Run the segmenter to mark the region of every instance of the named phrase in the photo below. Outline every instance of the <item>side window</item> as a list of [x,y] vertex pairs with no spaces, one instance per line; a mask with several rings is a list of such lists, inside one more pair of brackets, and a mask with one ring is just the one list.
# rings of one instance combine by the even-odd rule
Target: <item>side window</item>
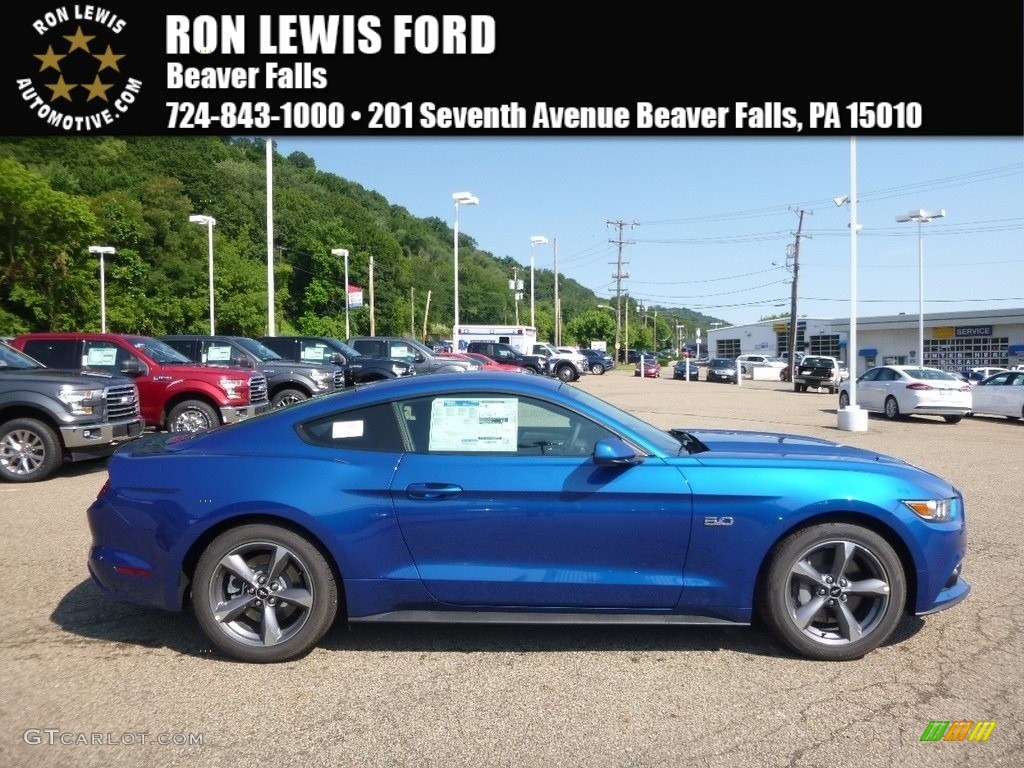
[[77,370],[81,368],[80,342],[75,340],[28,340],[24,347],[25,353],[36,359],[46,367],[53,368]]
[[372,340],[361,340],[357,339],[353,344],[354,348],[362,354],[375,358],[384,358],[388,357],[386,346],[383,342]]
[[139,360],[136,356],[127,350],[113,343],[104,341],[86,341],[84,345],[84,353],[82,359],[82,367],[86,367],[105,371],[112,374],[119,375],[125,364],[129,360]]
[[573,412],[539,400],[468,393],[464,395],[425,398],[398,403],[399,422],[411,451],[419,453],[494,453],[530,456],[591,456],[597,441],[614,435],[599,425]]
[[364,408],[341,412],[300,425],[298,429],[300,436],[307,442],[318,445],[351,450],[386,452],[403,452],[406,448],[396,417],[396,410],[392,402]]
[[197,348],[198,342],[186,339],[163,339],[167,344],[188,358],[193,361],[199,361],[200,357],[197,354]]

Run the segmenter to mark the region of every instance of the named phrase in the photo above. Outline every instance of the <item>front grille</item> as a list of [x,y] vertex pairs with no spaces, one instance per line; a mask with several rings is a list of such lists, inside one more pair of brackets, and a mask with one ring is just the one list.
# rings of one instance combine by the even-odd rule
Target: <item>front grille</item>
[[335,372],[334,377],[334,389],[338,390],[345,388],[345,375],[344,370],[340,369]]
[[253,404],[266,401],[268,396],[267,381],[265,376],[259,375],[252,375],[249,380],[250,402]]
[[138,392],[134,384],[124,386],[111,386],[106,388],[104,397],[106,408],[107,420],[114,420],[136,416],[140,414]]

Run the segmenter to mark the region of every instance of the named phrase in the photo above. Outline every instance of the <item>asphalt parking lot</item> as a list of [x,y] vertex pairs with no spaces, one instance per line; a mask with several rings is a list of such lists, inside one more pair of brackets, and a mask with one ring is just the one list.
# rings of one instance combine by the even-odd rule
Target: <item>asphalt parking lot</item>
[[[1024,579],[1020,481],[1024,473],[1024,422],[976,416],[953,426],[934,416],[891,422],[872,415],[867,433],[838,431],[835,395],[796,392],[782,383],[745,381],[742,386],[641,378],[617,371],[575,384],[664,427],[765,429],[826,437],[901,457],[954,481],[965,494],[970,544],[964,572],[974,592],[958,607],[923,619],[905,618],[891,642],[853,663],[818,663],[794,657],[758,628],[651,627],[337,626],[310,656],[295,662],[264,666],[235,663],[210,650],[191,617],[112,602],[90,584],[85,565],[89,536],[84,512],[105,479],[104,462],[70,466],[42,484],[0,486],[8,576],[0,703],[0,766],[248,766],[261,763],[307,766],[525,767],[684,766],[1021,766],[1024,762],[1024,615],[1015,596]],[[929,721],[996,721],[986,742],[920,742]]]

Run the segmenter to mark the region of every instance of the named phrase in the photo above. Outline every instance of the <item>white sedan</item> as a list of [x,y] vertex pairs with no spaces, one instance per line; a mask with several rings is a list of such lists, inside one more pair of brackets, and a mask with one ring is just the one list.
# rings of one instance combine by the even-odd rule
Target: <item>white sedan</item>
[[975,384],[972,391],[972,413],[998,415],[1021,419],[1024,419],[1024,371],[1003,371]]
[[[948,423],[956,423],[974,410],[972,400],[972,387],[941,369],[908,365],[891,365],[871,368],[856,380],[856,399],[859,406],[867,410],[884,414],[888,419],[899,419],[910,415],[929,414],[943,416]],[[850,381],[846,380],[840,385],[839,404],[842,409],[850,404]]]

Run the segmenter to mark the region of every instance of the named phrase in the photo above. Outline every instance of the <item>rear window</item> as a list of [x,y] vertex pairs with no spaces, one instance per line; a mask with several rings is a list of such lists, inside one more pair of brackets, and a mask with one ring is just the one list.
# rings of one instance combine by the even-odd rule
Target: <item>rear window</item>
[[828,358],[812,357],[805,357],[801,362],[801,367],[833,367],[834,363],[832,359]]

